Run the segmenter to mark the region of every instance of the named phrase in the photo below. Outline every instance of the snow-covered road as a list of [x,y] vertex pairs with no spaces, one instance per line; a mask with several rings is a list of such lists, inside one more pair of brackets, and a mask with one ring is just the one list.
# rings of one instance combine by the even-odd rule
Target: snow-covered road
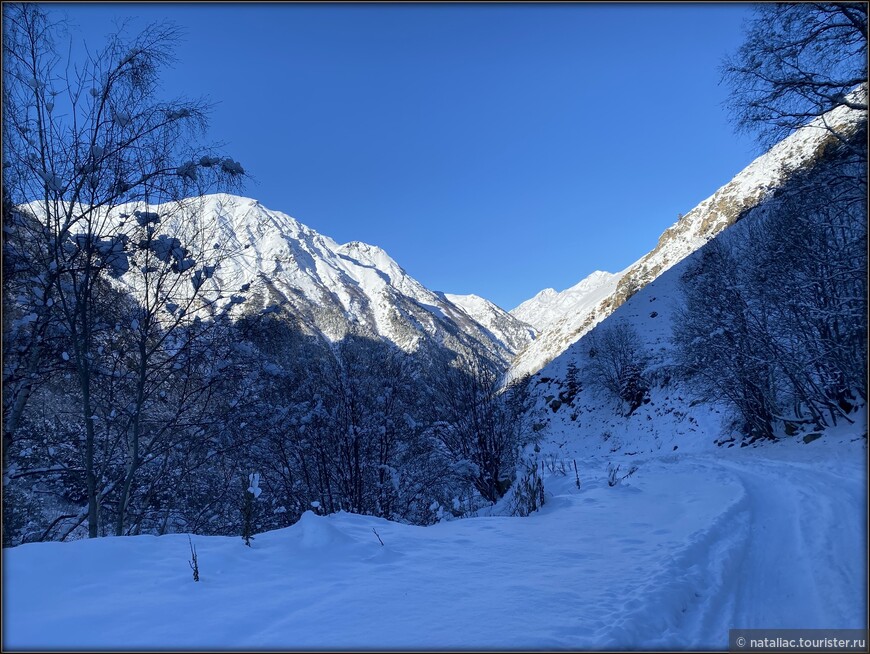
[[696,460],[695,465],[730,474],[746,491],[739,512],[733,512],[727,524],[732,537],[719,539],[711,548],[706,561],[724,571],[710,589],[708,601],[702,602],[682,626],[684,635],[694,633],[699,643],[705,643],[713,633],[727,633],[728,628],[866,628],[867,528],[866,517],[867,495],[866,470],[863,459],[807,460],[807,451],[790,450],[786,459],[766,451],[750,460],[742,453],[724,453],[713,461]]
[[575,487],[573,475],[546,477],[547,505],[529,518],[483,517],[446,522],[424,529],[346,513],[321,518],[309,513],[293,527],[259,535],[249,549],[237,538],[195,537],[203,581],[194,584],[188,566],[187,536],[105,538],[86,542],[31,544],[4,551],[4,649],[43,648],[440,648],[582,649],[591,648],[726,648],[729,628],[866,627],[866,453],[863,439],[830,444],[825,439],[806,445],[796,443],[634,460],[640,471],[618,487],[607,487],[605,458],[582,462],[580,490]]

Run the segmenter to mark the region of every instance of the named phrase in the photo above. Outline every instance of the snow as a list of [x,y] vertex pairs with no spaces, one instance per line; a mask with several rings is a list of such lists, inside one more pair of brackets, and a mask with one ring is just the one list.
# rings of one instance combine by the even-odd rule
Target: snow
[[545,331],[570,314],[574,314],[585,311],[590,304],[595,305],[601,298],[599,292],[603,289],[611,293],[621,275],[602,271],[595,271],[575,285],[559,293],[551,288],[545,289],[510,311],[512,315],[533,326],[539,331]]
[[[699,247],[729,224],[714,206],[754,203],[818,148],[825,133],[804,129],[769,152],[665,233],[654,251],[620,274],[597,272],[565,292],[547,289],[513,311],[546,331],[519,356],[519,370],[542,370],[533,381],[541,440],[534,463],[543,464],[546,501],[542,509],[526,518],[504,516],[509,498],[475,516],[422,528],[346,513],[321,516],[309,510],[290,528],[259,534],[248,548],[239,537],[194,536],[202,581],[191,579],[188,535],[112,537],[66,543],[35,543],[4,550],[3,649],[726,649],[729,628],[867,628],[867,526],[866,409],[808,444],[798,436],[744,449],[728,441],[721,406],[691,403],[678,380],[665,381],[671,361],[670,338],[680,273]],[[262,303],[298,297],[337,309],[407,348],[414,342],[395,330],[394,314],[420,307],[430,330],[443,321],[457,321],[497,344],[506,313],[481,298],[429,292],[379,248],[358,242],[341,245],[294,220],[246,198],[207,196],[203,210],[218,221],[217,241],[236,253],[217,268],[203,266],[192,278],[197,289],[209,279],[216,290],[261,290],[264,276],[275,293]],[[585,378],[573,405],[551,406],[569,366],[584,357],[582,336],[603,319],[635,326],[649,358],[650,400],[627,417]],[[646,284],[619,307],[608,304],[626,274]],[[183,258],[171,242],[159,242],[157,256]],[[619,467],[618,477],[636,471],[611,488],[607,472]],[[248,491],[260,496],[259,474],[253,473]]]
[[113,110],[113,118],[122,128],[125,127],[130,123],[132,119],[130,114],[122,110]]
[[255,499],[259,497],[263,490],[259,487],[260,475],[259,473],[253,473],[249,475],[249,487],[247,488],[247,492],[252,495]]
[[512,310],[511,315],[532,324],[541,331],[540,336],[519,353],[512,363],[509,378],[520,378],[538,371],[568,344],[587,331],[606,316],[599,309],[600,304],[612,296],[624,272],[616,273],[596,271],[572,287],[560,293],[544,291]]
[[197,178],[197,164],[189,160],[176,169],[176,174],[184,179],[188,179],[195,182]]
[[[412,277],[381,248],[357,241],[341,244],[313,230],[285,213],[268,209],[254,199],[219,193],[158,206],[132,202],[113,207],[105,225],[122,224],[131,217],[141,226],[154,229],[150,247],[159,260],[173,263],[179,272],[201,264],[205,269],[190,276],[191,284],[178,288],[174,302],[181,305],[195,292],[200,292],[204,299],[244,292],[249,301],[242,310],[236,300],[231,314],[272,311],[293,313],[307,332],[318,333],[330,342],[340,341],[350,332],[390,341],[407,352],[414,352],[422,341],[442,343],[455,348],[467,335],[492,357],[506,363],[535,336],[531,328],[494,305],[478,297],[477,310],[450,301],[443,293],[428,289]],[[198,232],[194,240],[213,244],[221,266],[216,270],[198,252],[196,260],[183,249],[181,237]],[[199,166],[228,165],[234,169],[235,162],[205,156],[184,164],[177,170],[182,176]],[[134,295],[143,292],[135,278],[122,275],[123,261],[117,258],[121,284]],[[39,202],[29,203],[26,208],[38,216],[45,213]],[[51,173],[43,174],[49,184]]]
[[474,294],[461,295],[445,293],[444,298],[460,309],[468,316],[507,344],[515,351],[519,351],[532,342],[539,331],[528,322],[505,311],[493,303],[486,299]]
[[[866,118],[866,110],[851,110],[843,104],[799,129],[753,161],[730,181],[682,217],[662,234],[657,244],[652,250],[619,274],[621,285],[631,281],[637,288],[641,288],[687,257],[740,218],[742,212],[759,204],[793,172],[811,164],[831,141],[835,140],[831,128],[843,134],[854,133]],[[513,310],[512,314],[540,329],[542,333],[514,359],[508,379],[538,372],[617,308],[618,284],[613,282],[610,293],[605,293],[593,303],[593,297],[578,296],[584,305],[578,307],[568,300],[572,289],[559,294],[548,288]],[[866,86],[853,92],[855,98],[866,97]],[[606,274],[599,271],[586,278],[591,280]]]
[[[514,352],[531,340],[529,328],[489,302],[490,315],[470,314],[445,298],[444,294],[427,289],[410,275],[381,248],[357,241],[340,244],[308,227],[286,214],[266,208],[254,199],[221,193],[190,201],[187,210],[204,218],[206,224],[212,225],[208,239],[227,252],[218,270],[195,275],[191,288],[213,295],[250,291],[248,297],[260,297],[260,307],[246,307],[245,311],[264,310],[276,304],[285,305],[313,331],[319,331],[327,340],[335,342],[345,337],[351,326],[371,335],[391,341],[406,351],[414,351],[425,332],[430,335],[458,330],[469,334],[497,357],[506,362]],[[134,206],[116,208],[117,216],[124,212],[143,217],[162,216],[171,234],[175,223],[184,224],[186,214],[173,206]],[[162,234],[151,246],[159,258],[177,258],[175,244]]]
[[[138,224],[143,227],[149,224],[157,224],[160,222],[160,218],[159,214],[155,212],[137,211],[132,212]],[[165,239],[167,235],[160,235],[160,239]],[[121,214],[122,217],[126,217],[126,214]]]
[[240,163],[230,158],[227,158],[221,161],[221,167],[224,172],[231,175],[243,175],[245,171]]
[[181,109],[170,110],[166,111],[167,119],[171,121],[177,120],[183,118],[187,118],[191,116],[191,111],[187,108],[179,108]]
[[202,581],[191,580],[187,535],[111,537],[87,541],[29,544],[4,550],[5,605],[3,649],[263,649],[524,649],[727,649],[728,628],[862,628],[866,626],[866,441],[853,428],[834,430],[807,445],[796,440],[762,448],[737,448],[697,454],[670,453],[629,460],[639,470],[616,487],[607,487],[606,470],[613,457],[594,456],[577,460],[582,484],[578,491],[572,473],[545,472],[546,505],[531,517],[479,516],[420,528],[347,513],[320,517],[309,511],[292,527],[258,535],[249,549],[239,537],[194,537]]

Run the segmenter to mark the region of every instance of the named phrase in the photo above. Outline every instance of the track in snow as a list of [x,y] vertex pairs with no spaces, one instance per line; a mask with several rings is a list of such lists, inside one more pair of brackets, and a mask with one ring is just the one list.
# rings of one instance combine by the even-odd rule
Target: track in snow
[[[726,452],[713,457],[698,457],[695,466],[731,476],[746,491],[742,502],[713,525],[704,561],[706,588],[698,586],[698,604],[676,626],[671,636],[683,635],[693,646],[727,648],[727,631],[732,628],[867,628],[867,527],[866,520],[867,490],[866,472],[860,459],[831,464],[783,460],[744,453]],[[657,644],[673,643],[667,636]]]
[[[529,518],[479,517],[420,528],[357,515],[306,516],[293,527],[258,535],[250,549],[237,538],[195,536],[203,582],[191,582],[187,536],[105,538],[94,541],[35,544],[4,550],[4,649],[328,648],[379,649],[723,649],[731,628],[784,627],[862,628],[866,609],[866,476],[863,447],[832,454],[814,444],[805,448],[767,448],[639,459],[640,471],[621,486],[608,488],[605,477],[607,459],[579,461],[582,489],[575,489],[573,475],[546,477],[547,505]],[[380,546],[371,529],[375,527],[386,545]]]

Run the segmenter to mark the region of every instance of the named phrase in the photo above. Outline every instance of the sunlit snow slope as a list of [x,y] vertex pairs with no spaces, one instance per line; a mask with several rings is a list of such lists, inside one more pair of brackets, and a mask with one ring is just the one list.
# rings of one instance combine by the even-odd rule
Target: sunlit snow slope
[[[837,137],[825,125],[832,127],[842,135],[852,134],[861,122],[866,120],[866,111],[854,110],[841,106],[797,131],[756,159],[729,182],[681,218],[663,233],[654,249],[614,278],[601,278],[602,273],[595,273],[577,286],[597,276],[611,286],[600,288],[604,293],[599,297],[587,296],[578,307],[570,302],[562,304],[558,301],[573,289],[556,296],[546,290],[514,309],[511,314],[528,322],[537,310],[544,309],[542,322],[532,324],[543,332],[514,359],[509,376],[516,378],[538,371],[612,312],[634,293],[734,223],[785,181],[795,171],[806,167],[816,160],[829,145],[837,142]],[[565,311],[560,317],[551,313],[552,309]],[[855,92],[866,94],[866,89]]]
[[548,330],[561,320],[569,319],[573,316],[584,313],[595,306],[606,295],[613,292],[621,275],[597,270],[567,290],[558,292],[551,288],[545,289],[510,311],[511,315],[533,326],[540,331]]
[[445,299],[461,309],[472,318],[515,352],[520,350],[537,336],[538,330],[533,327],[530,322],[506,312],[495,304],[475,294],[459,295],[444,293]]
[[[285,214],[267,208],[254,199],[218,193],[190,203],[190,208],[204,215],[211,237],[227,253],[204,288],[208,292],[230,294],[243,293],[247,299],[240,309],[246,312],[280,307],[287,310],[302,326],[335,342],[350,332],[391,341],[408,352],[416,349],[423,340],[453,349],[464,346],[480,350],[505,364],[534,337],[532,329],[497,306],[478,297],[473,303],[465,299],[472,296],[450,296],[430,290],[410,276],[381,248],[356,241],[341,245]],[[132,209],[120,207],[117,212],[128,212]]]

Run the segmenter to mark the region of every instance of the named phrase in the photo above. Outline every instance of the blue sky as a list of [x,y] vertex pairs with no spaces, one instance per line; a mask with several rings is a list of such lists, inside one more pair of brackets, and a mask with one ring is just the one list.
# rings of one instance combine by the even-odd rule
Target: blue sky
[[508,310],[546,287],[565,289],[596,269],[619,271],[654,247],[661,232],[741,170],[760,152],[750,138],[735,135],[722,104],[728,89],[719,84],[718,65],[743,40],[742,21],[751,15],[751,5],[725,4],[424,5],[268,4],[119,4],[51,6],[75,25],[74,38],[98,45],[118,18],[130,18],[133,30],[166,18],[185,31],[175,66],[163,75],[166,95],[205,96],[216,103],[209,133],[255,177],[244,192],[341,242],[359,240],[381,246],[415,278],[436,291],[480,294]]

